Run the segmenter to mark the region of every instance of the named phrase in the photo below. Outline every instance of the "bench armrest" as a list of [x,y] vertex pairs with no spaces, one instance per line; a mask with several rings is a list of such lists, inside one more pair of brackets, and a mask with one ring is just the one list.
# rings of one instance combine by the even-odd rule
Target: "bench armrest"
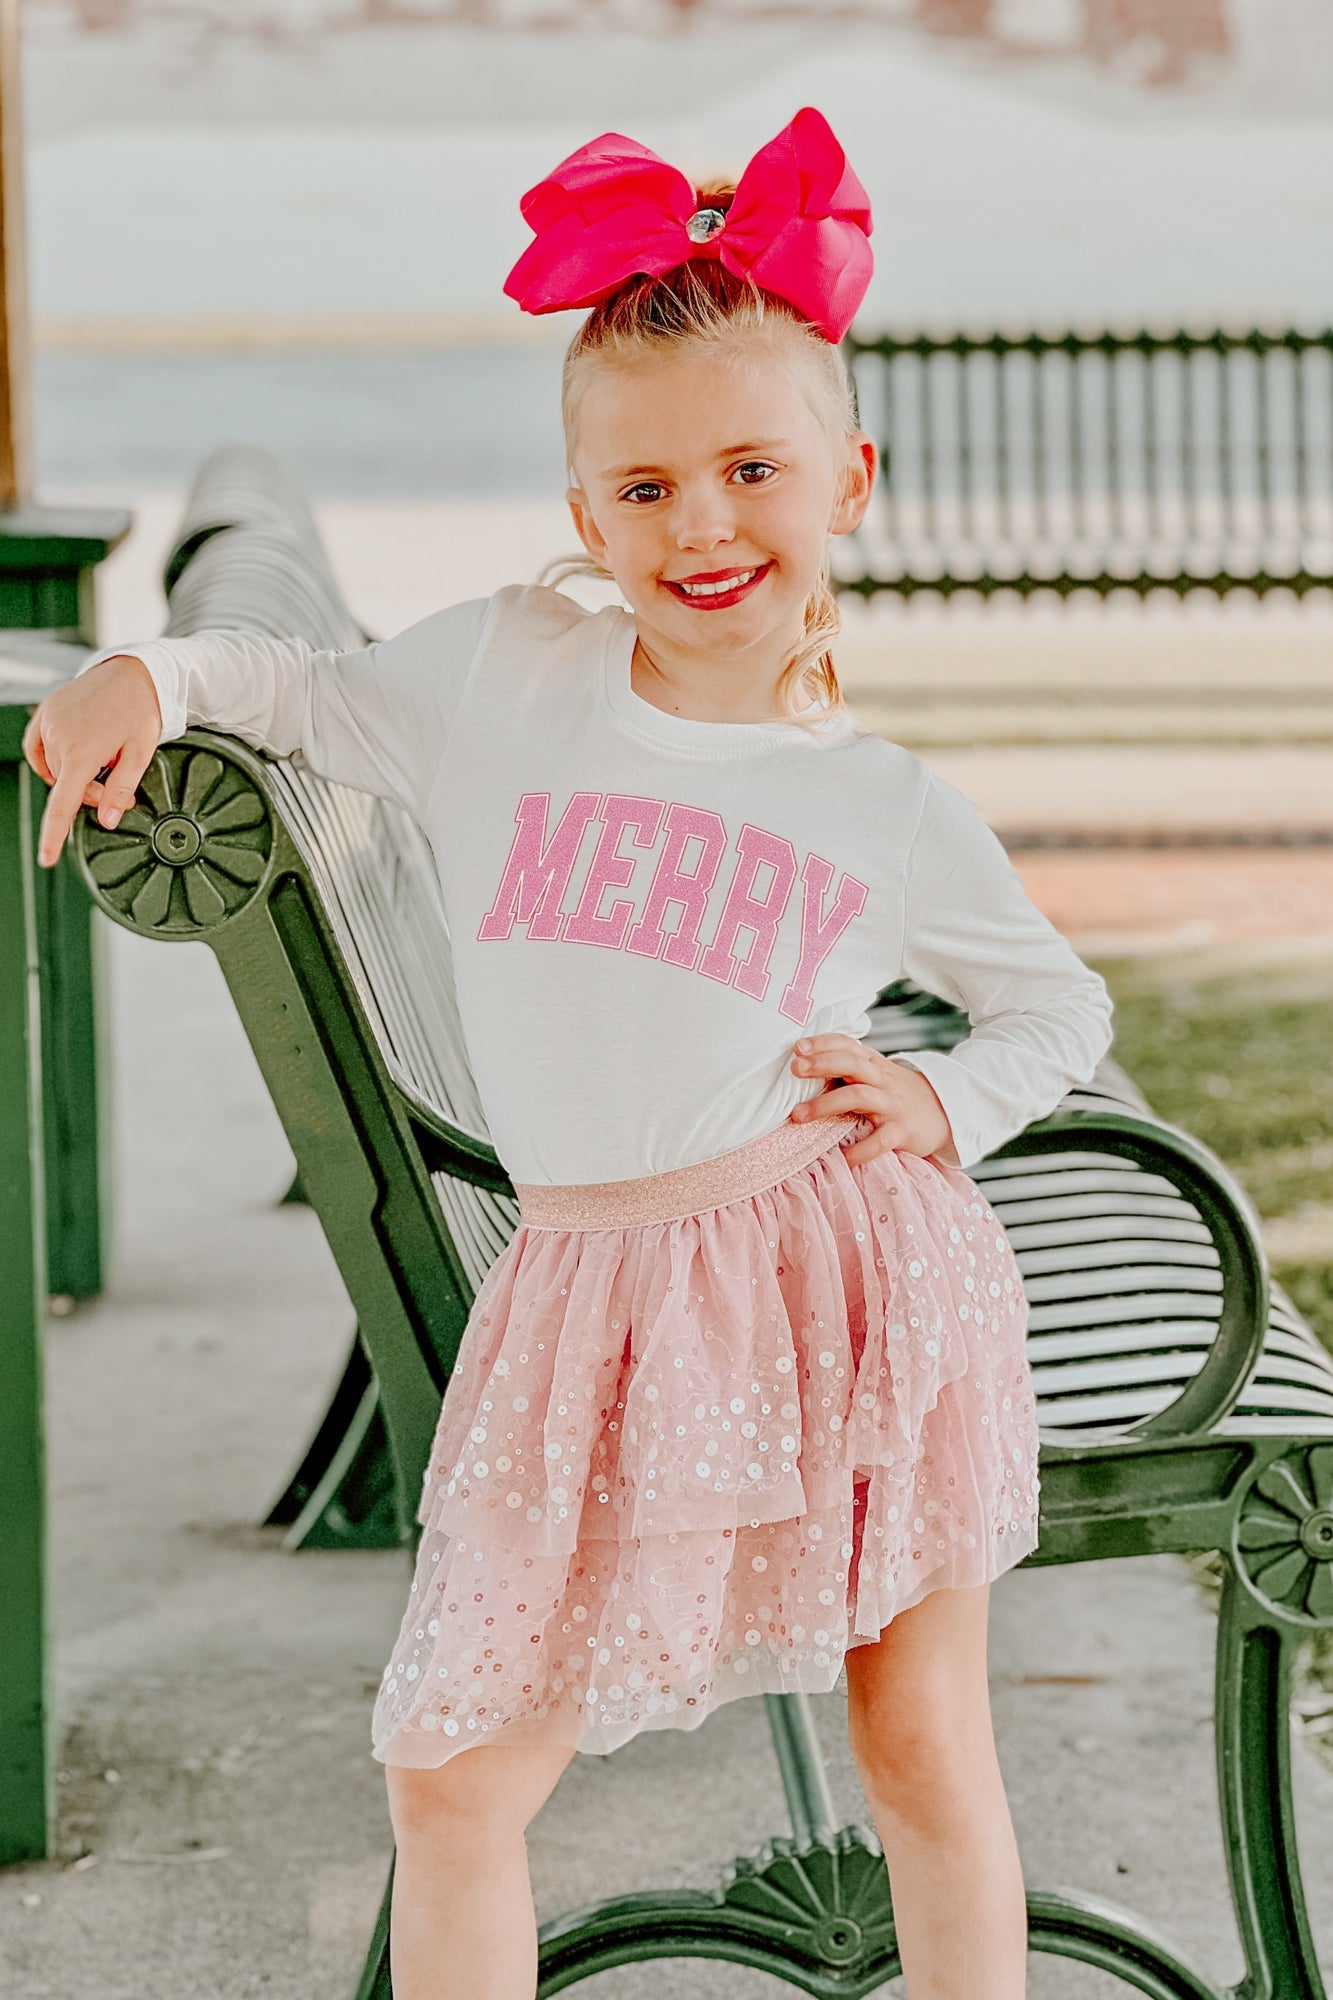
[[988,1163],[1079,1151],[1104,1152],[1169,1180],[1196,1209],[1217,1254],[1222,1304],[1216,1334],[1203,1364],[1173,1402],[1130,1428],[1130,1435],[1159,1437],[1197,1435],[1210,1430],[1234,1408],[1259,1358],[1268,1326],[1270,1278],[1257,1215],[1244,1189],[1217,1156],[1193,1135],[1156,1117],[1096,1109],[1059,1108],[989,1154]]

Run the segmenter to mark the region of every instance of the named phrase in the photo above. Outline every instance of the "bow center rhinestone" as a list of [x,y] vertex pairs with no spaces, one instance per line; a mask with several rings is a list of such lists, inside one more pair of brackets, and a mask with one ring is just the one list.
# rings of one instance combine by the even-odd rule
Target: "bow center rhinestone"
[[706,243],[725,226],[726,218],[725,212],[715,208],[704,207],[695,211],[685,223],[687,236],[695,243]]

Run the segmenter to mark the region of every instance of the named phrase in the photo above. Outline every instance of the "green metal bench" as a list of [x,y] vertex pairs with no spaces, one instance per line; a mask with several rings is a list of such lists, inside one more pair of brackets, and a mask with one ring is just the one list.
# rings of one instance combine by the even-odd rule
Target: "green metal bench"
[[[1219,1796],[1232,1894],[1247,1973],[1229,2000],[1325,2000],[1304,1903],[1290,1788],[1289,1706],[1294,1648],[1313,1628],[1333,1626],[1333,1362],[1268,1275],[1251,1204],[1218,1160],[1194,1138],[1161,1120],[1109,1059],[1086,1088],[971,1170],[1008,1229],[1032,1303],[1031,1348],[1043,1435],[1041,1565],[1167,1551],[1218,1550],[1225,1575],[1218,1626],[1216,1731]],[[513,1195],[485,1131],[453,1008],[450,952],[435,870],[423,836],[401,811],[204,731],[159,750],[135,808],[111,834],[85,815],[76,831],[78,860],[102,909],[134,931],[165,940],[204,939],[216,953],[355,1308],[368,1363],[355,1452],[381,1421],[392,1453],[391,1502],[406,1547],[441,1399],[476,1286],[518,1221]],[[866,1995],[900,1971],[887,1878],[873,1833],[838,1823],[805,1699],[764,1697],[793,1829],[730,1867],[715,1891],[646,1891],[578,1910],[541,1928],[541,1993],[552,1994],[621,1963],[695,1955],[754,1966],[813,1996]],[[1085,1962],[1160,2000],[1224,2000],[1224,1992],[1164,1937],[1104,1899],[1064,1887],[1028,1891],[1032,1949]],[[310,543],[255,523],[217,529],[195,547],[172,592],[172,625],[246,623],[217,606],[245,602],[259,625],[287,566],[309,565]],[[875,1041],[886,1050],[953,1045],[969,1026],[957,1012],[903,982],[875,1010]],[[387,1889],[357,2000],[389,2000]]]
[[1333,584],[1333,332],[874,335],[853,330],[843,344],[857,387],[862,423],[881,445],[881,475],[864,524],[835,549],[835,588],[861,596],[1054,591],[1134,591],[1308,590]]

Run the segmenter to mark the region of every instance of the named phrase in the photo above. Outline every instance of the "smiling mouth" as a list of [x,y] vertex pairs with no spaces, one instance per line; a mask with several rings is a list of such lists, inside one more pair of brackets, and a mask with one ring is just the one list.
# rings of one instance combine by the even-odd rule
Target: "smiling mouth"
[[772,564],[763,564],[710,581],[679,582],[664,579],[665,586],[679,601],[706,608],[720,608],[736,603],[751,592],[767,573]]

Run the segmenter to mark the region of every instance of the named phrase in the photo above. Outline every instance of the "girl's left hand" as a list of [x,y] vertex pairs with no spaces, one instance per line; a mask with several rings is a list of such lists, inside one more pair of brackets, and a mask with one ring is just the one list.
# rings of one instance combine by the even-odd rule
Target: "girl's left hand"
[[850,1164],[863,1163],[894,1149],[924,1155],[954,1152],[952,1130],[941,1101],[930,1084],[918,1071],[870,1049],[849,1035],[833,1032],[797,1042],[791,1068],[798,1077],[822,1076],[832,1080],[822,1093],[797,1105],[789,1116],[794,1122],[856,1114],[872,1121],[877,1129],[843,1149]]

